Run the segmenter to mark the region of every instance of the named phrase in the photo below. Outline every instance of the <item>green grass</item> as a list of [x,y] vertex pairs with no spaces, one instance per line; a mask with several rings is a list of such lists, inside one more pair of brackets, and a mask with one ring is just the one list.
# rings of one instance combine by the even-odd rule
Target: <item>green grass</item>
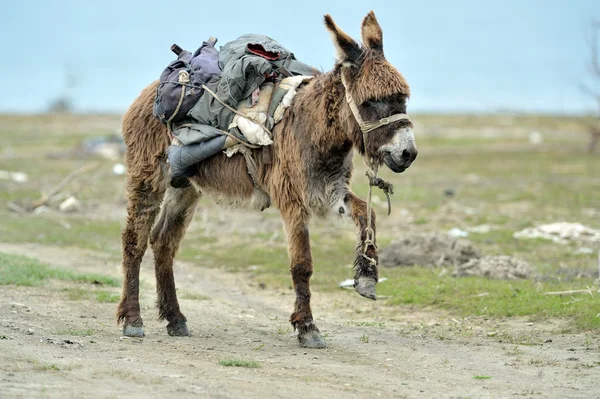
[[184,292],[180,294],[179,293],[179,298],[184,299],[198,301],[203,301],[212,299],[210,297],[205,295],[188,292]]
[[[420,268],[403,268],[390,271],[390,281],[378,285],[378,294],[392,297],[387,301],[391,305],[412,305],[447,309],[462,316],[483,315],[498,317],[527,316],[535,320],[547,318],[563,318],[571,320],[574,327],[584,329],[600,329],[600,295],[579,294],[573,297],[549,296],[543,292],[573,289],[573,284],[561,282],[505,281],[488,279],[477,277],[454,278],[447,275],[439,276],[439,271]],[[579,280],[578,287],[592,286],[593,280]],[[478,295],[486,292],[485,296]]]
[[91,220],[78,216],[70,216],[56,220],[51,216],[45,218],[35,214],[21,215],[7,214],[0,225],[0,236],[3,242],[30,243],[37,243],[47,245],[53,245],[66,247],[71,246],[110,253],[116,256],[120,253],[120,237],[121,227],[118,221],[107,221]]
[[[381,249],[405,231],[446,231],[454,226],[462,229],[489,223],[495,228],[487,234],[472,234],[468,237],[487,255],[506,254],[523,259],[532,265],[536,279],[532,281],[492,281],[479,278],[455,278],[439,275],[440,270],[421,268],[382,269],[380,275],[390,279],[378,286],[378,294],[390,297],[383,303],[404,313],[407,307],[441,309],[460,315],[486,315],[491,318],[521,316],[536,320],[559,318],[568,321],[573,331],[600,328],[599,296],[545,297],[542,292],[585,288],[593,283],[590,278],[577,278],[579,271],[588,272],[597,269],[595,255],[576,255],[579,244],[559,245],[543,240],[515,240],[513,232],[538,224],[559,221],[578,222],[599,230],[598,175],[600,156],[585,154],[586,138],[581,117],[534,115],[442,115],[424,114],[411,116],[418,128],[419,157],[410,169],[399,176],[382,167],[381,175],[395,185],[391,216],[385,214],[385,197],[375,189],[378,242]],[[41,191],[54,186],[71,171],[91,161],[72,158],[50,159],[45,156],[48,152],[70,149],[86,137],[111,134],[119,125],[120,116],[11,116],[1,115],[0,134],[4,145],[14,150],[15,159],[0,159],[0,169],[13,170],[18,159],[19,169],[29,174],[30,182],[20,185],[0,181],[0,241],[83,248],[99,251],[115,258],[120,257],[120,231],[124,220],[98,220],[81,215],[32,214],[16,215],[6,210],[5,202],[38,199]],[[220,234],[201,227],[187,234],[177,258],[205,267],[215,267],[247,275],[253,282],[266,284],[267,290],[288,289],[292,286],[285,237],[270,240],[274,233],[281,233],[279,228],[260,229],[251,234],[236,231]],[[338,223],[313,221],[310,228],[314,268],[311,286],[316,293],[339,290],[337,283],[353,276],[355,228],[352,222]],[[109,286],[119,285],[117,279],[102,282],[101,277],[76,274],[52,268],[31,259],[0,254],[0,284],[39,285],[50,279],[88,283],[97,280]],[[83,184],[92,173],[73,183],[83,204],[114,204],[123,198],[124,177],[111,175],[111,162],[101,162],[101,168],[94,180],[102,184]],[[106,302],[116,301],[117,294],[92,290],[88,293],[69,288],[68,297]],[[356,156],[352,190],[365,199],[367,186],[361,159]],[[199,203],[213,223],[224,224],[213,216],[214,205],[211,199],[203,198]],[[526,137],[533,129],[544,133],[544,144],[534,147]],[[267,220],[279,219],[278,211],[270,209],[260,214]],[[184,292],[181,299],[204,300],[204,296]],[[444,194],[449,188],[455,193],[451,198]],[[223,223],[236,226],[233,218]],[[486,291],[488,296],[476,297]]]
[[23,256],[4,253],[0,252],[0,285],[38,286],[52,279],[81,283],[103,285],[115,287],[121,285],[118,278],[97,274],[83,274],[57,268],[53,268],[35,259]]
[[81,300],[95,300],[101,303],[116,303],[120,300],[120,295],[116,293],[109,292],[104,290],[91,289],[75,288],[64,288],[63,291],[67,293],[68,300],[80,301]]
[[473,378],[477,380],[488,380],[492,378],[491,376],[481,375],[475,375]]
[[225,360],[220,360],[219,363],[221,366],[228,367],[234,367],[255,368],[260,368],[261,366],[260,362],[255,361],[251,361],[235,359],[227,359]]

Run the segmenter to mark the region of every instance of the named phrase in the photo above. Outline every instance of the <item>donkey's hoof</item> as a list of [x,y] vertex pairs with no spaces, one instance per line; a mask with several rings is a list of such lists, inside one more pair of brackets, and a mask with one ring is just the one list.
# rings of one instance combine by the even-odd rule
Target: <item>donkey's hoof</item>
[[124,325],[123,330],[123,335],[129,337],[136,337],[141,338],[145,336],[142,326]]
[[354,286],[356,291],[362,296],[369,299],[376,300],[376,293],[375,288],[376,280],[373,278],[360,276],[357,280],[356,278]]
[[184,320],[177,320],[179,321],[174,321],[169,323],[167,326],[167,331],[170,336],[189,336],[191,335]]
[[311,348],[320,349],[328,347],[325,341],[318,331],[313,330],[305,333],[299,333],[298,335],[299,345],[304,348]]

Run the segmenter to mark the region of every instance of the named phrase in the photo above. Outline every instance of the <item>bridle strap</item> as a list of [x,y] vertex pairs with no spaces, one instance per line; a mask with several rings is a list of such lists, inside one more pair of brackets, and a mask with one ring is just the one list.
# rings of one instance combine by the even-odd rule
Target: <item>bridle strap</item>
[[345,94],[346,100],[350,108],[352,113],[360,128],[364,135],[378,128],[401,120],[405,120],[410,121],[408,114],[399,113],[388,117],[382,118],[376,121],[365,122],[362,117],[356,103],[353,98],[351,94],[345,81],[344,75],[342,71],[341,76],[341,80],[345,90]]
[[374,160],[370,158],[366,151],[367,137],[368,133],[382,126],[402,120],[406,120],[410,121],[408,115],[400,113],[372,122],[365,122],[362,118],[359,110],[346,84],[343,71],[341,73],[341,80],[345,90],[345,96],[352,113],[362,132],[363,140],[363,144],[365,151],[365,157],[364,161],[366,170],[366,174],[369,179],[369,185],[367,197],[367,219],[366,223],[364,245],[361,252],[362,257],[368,261],[373,268],[377,265],[377,261],[366,254],[369,246],[377,247],[375,241],[375,233],[372,227],[372,187],[375,186],[383,190],[387,198],[388,208],[388,216],[391,212],[391,207],[390,194],[393,194],[393,186],[392,184],[377,176],[378,169],[378,165]]

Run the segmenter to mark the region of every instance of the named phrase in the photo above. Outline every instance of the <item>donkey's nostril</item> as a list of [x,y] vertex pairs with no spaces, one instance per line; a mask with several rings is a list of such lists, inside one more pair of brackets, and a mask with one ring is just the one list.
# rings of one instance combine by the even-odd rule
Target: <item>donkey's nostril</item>
[[412,157],[411,162],[412,162],[417,158],[418,152],[416,149],[412,152]]
[[406,150],[403,150],[401,154],[401,159],[404,161],[412,161],[412,158],[413,156],[410,151]]

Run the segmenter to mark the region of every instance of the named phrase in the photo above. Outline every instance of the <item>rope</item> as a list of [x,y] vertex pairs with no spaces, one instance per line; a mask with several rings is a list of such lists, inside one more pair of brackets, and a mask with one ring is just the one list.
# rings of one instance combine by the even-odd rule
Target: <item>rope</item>
[[[173,136],[171,125],[171,123],[178,113],[182,105],[184,99],[185,93],[185,87],[190,81],[190,76],[188,72],[184,70],[180,70],[178,76],[178,81],[177,83],[181,85],[181,91],[179,100],[176,109],[167,121],[167,128],[169,133]],[[174,83],[176,82],[171,82]]]
[[[273,136],[269,129],[259,122],[241,113],[224,102],[211,90],[205,84],[200,87],[190,84],[190,75],[186,70],[179,71],[178,82],[168,81],[160,83],[163,84],[169,83],[182,85],[181,94],[176,109],[167,121],[167,129],[171,139],[173,135],[171,123],[178,113],[182,105],[185,94],[185,87],[198,88],[202,88],[216,99],[220,103],[225,107],[234,113],[240,116],[251,120],[262,128],[268,135],[272,141]],[[243,155],[246,162],[248,172],[252,179],[254,184],[257,189],[262,190],[258,185],[258,168],[256,161],[252,155],[251,149],[258,149],[262,146],[251,144],[224,130],[214,127],[221,133],[237,142],[239,152]],[[183,124],[179,127],[191,127],[191,124]]]
[[239,116],[250,120],[261,127],[267,134],[271,140],[273,139],[273,135],[270,130],[261,123],[258,121],[238,111],[232,107],[231,107],[219,98],[216,93],[215,93],[205,85],[200,86],[207,92],[213,96],[216,100],[228,109],[235,114]]
[[[378,165],[372,158],[365,154],[364,162],[366,170],[366,174],[369,179],[369,185],[367,199],[367,225],[365,228],[365,236],[364,245],[361,255],[373,266],[377,266],[377,261],[366,254],[369,246],[377,247],[375,243],[375,233],[372,227],[372,187],[379,187],[386,195],[388,207],[388,216],[391,212],[391,205],[390,194],[393,194],[393,186],[392,184],[377,176],[378,170]],[[362,132],[363,144],[366,154],[367,138],[367,134],[372,131],[382,126],[401,120],[410,120],[406,114],[395,114],[389,117],[372,122],[366,122],[363,120],[359,110],[349,90],[342,71],[341,76],[341,80],[345,90],[345,96],[352,113]]]
[[[249,148],[254,149],[262,148],[263,147],[259,145],[255,145],[245,141],[233,134],[224,130],[214,127],[213,128],[218,131],[222,134],[232,139],[237,142],[237,143]],[[193,128],[195,124],[191,124],[187,123],[188,124],[182,124],[178,125],[178,128],[183,127],[188,127]]]

